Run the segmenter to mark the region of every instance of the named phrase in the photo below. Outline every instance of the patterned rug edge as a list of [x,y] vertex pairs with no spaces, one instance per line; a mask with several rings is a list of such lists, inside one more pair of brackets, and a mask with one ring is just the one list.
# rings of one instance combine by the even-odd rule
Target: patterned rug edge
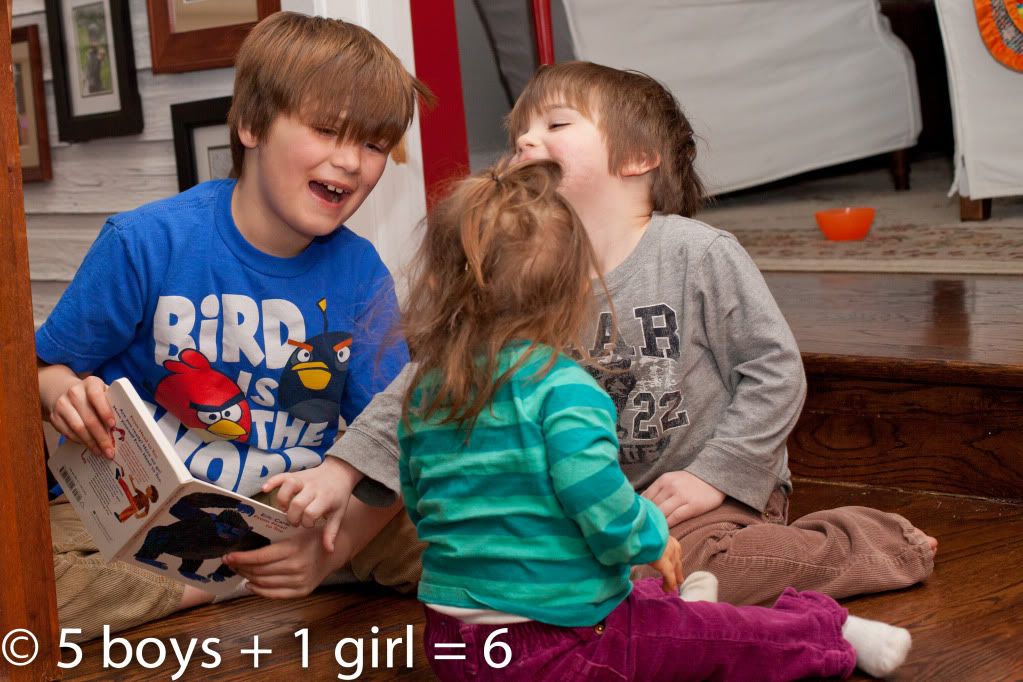
[[1023,275],[1023,262],[983,262],[964,260],[860,260],[853,262],[843,261],[839,259],[804,259],[761,257],[751,254],[756,265],[762,271],[829,272],[923,273],[930,274],[980,274],[1003,275]]

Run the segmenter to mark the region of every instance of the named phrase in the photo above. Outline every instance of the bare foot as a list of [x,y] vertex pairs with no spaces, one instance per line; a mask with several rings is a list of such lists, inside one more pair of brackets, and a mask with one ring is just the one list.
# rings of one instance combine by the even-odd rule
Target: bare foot
[[180,602],[177,610],[183,610],[205,604],[212,603],[215,597],[210,593],[191,586],[186,585]]
[[911,545],[916,545],[926,543],[932,553],[932,557],[936,556],[938,545],[938,540],[934,537],[928,535],[920,529],[915,527],[910,526],[906,532],[905,536]]

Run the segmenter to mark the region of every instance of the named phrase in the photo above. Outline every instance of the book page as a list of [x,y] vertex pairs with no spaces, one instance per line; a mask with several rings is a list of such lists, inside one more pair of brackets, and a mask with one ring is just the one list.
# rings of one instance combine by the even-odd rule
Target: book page
[[[64,443],[50,459],[50,467],[59,483],[104,557],[112,558],[120,547],[134,535],[144,523],[153,505],[159,498],[159,492],[136,462],[123,457],[113,461],[94,455],[82,445],[68,441]],[[131,461],[132,467],[127,466],[126,461]]]
[[234,574],[220,559],[229,552],[258,549],[284,538],[298,530],[289,524],[284,512],[202,481],[194,480],[179,488],[172,504],[164,505],[144,532],[133,540],[119,558],[218,595],[232,592],[243,578]]
[[112,383],[107,393],[116,421],[110,432],[115,448],[114,460],[92,454],[85,446],[66,440],[50,458],[49,466],[102,554],[109,559],[113,558],[121,547],[143,528],[161,506],[175,494],[175,489],[190,476],[178,457],[155,424],[145,405],[127,381],[119,380]]
[[94,455],[79,443],[65,442],[50,459],[49,465],[103,556],[109,560],[123,560],[216,594],[227,594],[242,580],[220,561],[228,552],[258,549],[298,531],[282,511],[192,477],[141,399],[127,380],[121,379],[111,383],[107,395],[117,421],[111,431],[115,446],[114,460]]

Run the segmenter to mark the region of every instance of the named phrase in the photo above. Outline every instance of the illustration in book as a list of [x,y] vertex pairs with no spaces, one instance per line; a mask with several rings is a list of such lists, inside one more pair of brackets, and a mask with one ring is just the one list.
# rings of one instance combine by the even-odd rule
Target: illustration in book
[[125,378],[111,383],[107,394],[117,422],[111,431],[116,450],[113,460],[92,454],[85,446],[66,440],[50,458],[49,466],[104,558],[130,562],[218,595],[231,592],[242,579],[220,560],[228,552],[258,549],[283,538],[295,531],[282,511],[192,477],[153,417],[151,412]]

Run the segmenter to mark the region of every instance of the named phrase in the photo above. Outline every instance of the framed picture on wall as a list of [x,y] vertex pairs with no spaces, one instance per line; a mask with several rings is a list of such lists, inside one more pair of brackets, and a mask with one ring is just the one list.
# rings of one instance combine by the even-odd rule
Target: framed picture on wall
[[66,141],[83,141],[103,137],[137,134],[143,129],[142,109],[136,79],[128,0],[45,0],[53,79],[53,85],[60,139]]
[[280,0],[147,0],[152,54],[152,69],[154,73],[179,72],[231,66],[243,39],[255,23],[280,9]]
[[17,118],[17,126],[21,160],[23,182],[43,181],[52,179],[51,160],[42,64],[38,27],[34,24],[12,29],[12,62]]
[[227,124],[227,116],[233,97],[228,96],[170,105],[179,190],[183,191],[206,180],[229,177],[232,167],[229,130]]

